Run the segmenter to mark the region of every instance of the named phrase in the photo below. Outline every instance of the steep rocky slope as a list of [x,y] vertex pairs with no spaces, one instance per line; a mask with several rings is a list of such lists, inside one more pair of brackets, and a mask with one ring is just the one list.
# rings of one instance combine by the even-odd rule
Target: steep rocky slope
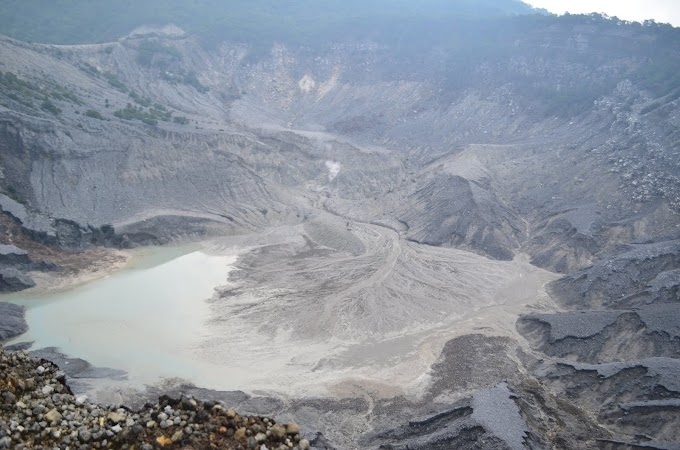
[[269,448],[294,448],[305,450],[310,448],[309,441],[300,438],[300,428],[296,423],[278,424],[270,418],[242,416],[216,402],[202,402],[186,397],[163,397],[155,404],[150,403],[136,411],[121,408],[103,407],[88,402],[86,398],[74,396],[66,384],[64,372],[48,361],[32,359],[23,352],[7,353],[0,347],[0,387],[3,391],[0,406],[0,448],[83,448],[206,448],[245,449],[263,445]]
[[[503,22],[492,42],[494,51],[456,52],[469,29],[452,36],[433,26],[434,45],[418,41],[411,46],[360,38],[303,46],[275,44],[262,55],[246,44],[226,42],[208,51],[195,36],[152,34],[99,45],[53,46],[0,39],[0,181],[2,290],[30,286],[23,272],[69,268],[66,255],[96,246],[127,247],[201,236],[238,236],[253,248],[239,260],[233,286],[214,301],[215,321],[227,333],[234,317],[249,325],[262,317],[276,317],[283,325],[260,324],[263,337],[286,332],[302,339],[371,337],[372,332],[393,336],[427,330],[439,337],[408,349],[429,364],[408,391],[345,385],[336,398],[279,399],[268,394],[218,393],[180,385],[182,391],[242,404],[256,412],[295,416],[310,429],[325,433],[314,441],[319,448],[578,448],[674,448],[678,441],[678,358],[680,186],[678,86],[673,76],[652,82],[645,74],[677,61],[677,30],[586,16]],[[518,319],[512,294],[494,294],[512,275],[525,256],[532,264],[566,276],[550,284],[551,301],[529,302],[537,310]],[[490,301],[471,306],[486,323],[445,325],[479,297]],[[324,359],[314,370],[342,367],[342,358],[360,358],[350,351]],[[482,307],[499,308],[505,318],[483,315]],[[228,299],[261,299],[255,306]]]

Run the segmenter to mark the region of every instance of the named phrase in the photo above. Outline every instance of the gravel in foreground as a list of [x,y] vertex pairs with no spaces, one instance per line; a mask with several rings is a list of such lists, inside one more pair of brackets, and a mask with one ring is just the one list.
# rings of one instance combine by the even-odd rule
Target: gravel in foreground
[[301,439],[299,426],[294,423],[278,424],[270,418],[243,416],[216,403],[199,401],[186,397],[177,398],[161,397],[156,405],[147,404],[140,411],[95,405],[80,397],[74,397],[65,382],[65,374],[55,365],[45,360],[35,361],[24,352],[10,353],[0,347],[0,449],[116,449],[147,450],[159,448],[170,449],[268,449],[310,449],[310,443],[305,439]]

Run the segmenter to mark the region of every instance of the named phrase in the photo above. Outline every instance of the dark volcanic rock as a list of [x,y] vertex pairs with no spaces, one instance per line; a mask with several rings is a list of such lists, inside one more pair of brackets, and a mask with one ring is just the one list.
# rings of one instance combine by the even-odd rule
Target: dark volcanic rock
[[431,371],[432,382],[429,395],[433,397],[447,392],[466,391],[489,387],[508,379],[515,378],[518,373],[518,367],[514,356],[516,347],[510,339],[502,337],[492,337],[479,334],[458,337],[447,342],[438,361],[432,366]]
[[27,275],[14,268],[8,268],[0,269],[0,292],[15,292],[35,286],[35,282]]
[[11,265],[28,264],[30,263],[30,259],[27,252],[13,245],[0,245],[0,265]]
[[22,334],[28,330],[28,327],[24,318],[25,314],[25,309],[21,306],[8,303],[0,303],[0,342]]
[[498,449],[525,450],[529,430],[522,416],[520,409],[514,400],[515,396],[506,383],[501,383],[496,386],[479,391],[471,398],[456,402],[448,408],[437,413],[414,419],[403,425],[368,438],[375,443],[380,443],[382,449],[479,449]]
[[534,320],[547,323],[550,327],[550,340],[554,342],[568,337],[585,338],[592,336],[600,332],[607,326],[613,324],[623,311],[577,311],[579,312],[554,314],[539,314],[524,316],[524,320]]
[[515,213],[504,206],[495,195],[481,185],[458,176],[438,175],[422,184],[418,184],[416,190],[399,212],[399,220],[409,228],[405,236],[414,241],[430,245],[460,247],[472,250],[496,259],[507,260],[512,259],[514,250],[519,246],[518,242],[524,231],[521,220]]
[[565,277],[552,283],[550,287],[551,293],[566,307],[577,309],[612,308],[617,309],[640,306],[652,303],[680,301],[678,294],[678,280],[676,271],[680,268],[680,240],[631,245],[627,251],[598,262],[591,267]]
[[601,422],[616,430],[620,435],[643,436],[669,444],[680,442],[680,409],[677,405],[680,398],[680,363],[679,359],[663,358],[649,358],[644,360],[603,364],[584,364],[562,361],[544,372],[547,382],[556,390],[557,395],[574,402],[582,409],[596,411]]
[[0,398],[0,448],[66,448],[69,444],[84,445],[78,448],[207,448],[240,449],[260,447],[275,448],[279,447],[308,450],[310,442],[301,438],[299,425],[292,423],[278,424],[275,420],[263,417],[243,416],[215,402],[203,402],[190,398],[165,396],[137,411],[115,406],[104,406],[91,403],[85,398],[74,398],[59,367],[48,361],[32,359],[22,352],[9,353],[0,348],[0,390],[3,394]]
[[58,349],[52,347],[31,351],[29,355],[35,358],[50,360],[64,369],[65,373],[73,378],[102,378],[106,377],[110,378],[121,377],[125,377],[125,372],[119,370],[104,368],[98,368],[84,360],[79,358],[70,358],[58,351]]
[[644,307],[629,311],[585,311],[551,314],[538,314],[523,316],[517,322],[517,330],[526,337],[535,348],[550,356],[562,358],[570,357],[578,361],[591,363],[630,360],[649,357],[649,355],[680,358],[680,341],[677,324],[680,319],[680,304],[663,304]]

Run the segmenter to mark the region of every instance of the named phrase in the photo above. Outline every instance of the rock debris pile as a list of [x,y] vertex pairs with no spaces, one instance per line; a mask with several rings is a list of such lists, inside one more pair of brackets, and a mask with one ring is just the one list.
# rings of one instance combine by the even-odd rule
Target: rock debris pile
[[24,352],[10,353],[0,347],[0,449],[110,449],[149,450],[159,448],[176,449],[295,449],[308,450],[311,443],[301,438],[299,426],[295,423],[279,424],[269,418],[243,416],[214,402],[202,402],[189,397],[173,398],[166,396],[160,398],[157,404],[147,404],[139,412],[123,408],[102,406],[90,403],[86,398],[73,396],[65,381],[65,374],[55,365],[45,360],[35,361]]

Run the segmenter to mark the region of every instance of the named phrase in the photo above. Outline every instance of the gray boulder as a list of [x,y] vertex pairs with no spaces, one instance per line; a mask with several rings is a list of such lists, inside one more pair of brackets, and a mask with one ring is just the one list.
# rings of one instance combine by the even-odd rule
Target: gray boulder
[[25,319],[25,311],[23,307],[14,304],[6,303],[0,303],[0,341],[3,341],[25,333],[28,329]]
[[12,265],[23,264],[29,264],[30,260],[26,251],[17,247],[13,245],[4,245],[0,244],[0,264]]
[[0,270],[0,292],[15,292],[35,286],[35,283],[30,276],[27,275],[14,268],[4,268]]

